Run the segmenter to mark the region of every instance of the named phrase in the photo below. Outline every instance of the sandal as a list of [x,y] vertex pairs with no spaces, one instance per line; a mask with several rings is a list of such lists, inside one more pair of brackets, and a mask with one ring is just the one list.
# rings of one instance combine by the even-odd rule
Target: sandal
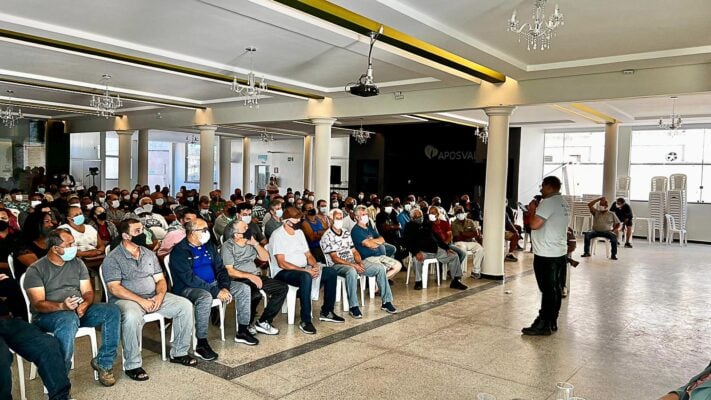
[[179,363],[185,366],[193,366],[197,365],[197,360],[189,355],[184,355],[186,356],[181,356],[173,358],[174,357],[170,357],[170,362],[173,363]]
[[125,373],[127,376],[133,380],[138,381],[145,381],[149,379],[149,377],[146,372],[145,370],[144,370],[140,367],[130,370],[126,370]]

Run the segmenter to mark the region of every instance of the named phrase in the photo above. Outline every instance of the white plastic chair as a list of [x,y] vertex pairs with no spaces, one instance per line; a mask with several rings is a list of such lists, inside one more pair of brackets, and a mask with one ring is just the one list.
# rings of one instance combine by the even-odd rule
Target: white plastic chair
[[597,243],[602,243],[605,245],[606,253],[606,257],[610,259],[611,253],[611,244],[609,238],[598,237],[593,239],[592,238],[591,247],[591,253],[593,256],[596,252]]
[[[144,314],[143,319],[145,323],[158,322],[160,326],[161,340],[161,356],[163,361],[166,361],[166,343],[165,339],[166,327],[165,320],[164,316],[157,312],[152,313],[148,313]],[[103,276],[103,264],[99,269],[99,274],[103,289],[108,301],[109,294],[105,280]],[[122,351],[122,367],[125,371],[125,359]],[[142,336],[139,342],[139,352],[142,348]]]
[[[217,307],[219,311],[220,320],[220,324],[221,340],[225,342],[225,329],[224,325],[225,317],[225,304],[219,299],[213,299],[212,304],[212,308]],[[168,275],[169,282],[172,289],[173,283],[172,275],[169,263],[170,261],[170,254],[167,254],[164,258],[165,269]],[[196,347],[197,341],[195,334],[195,329],[193,329],[193,350]]]
[[[92,353],[92,358],[96,357],[98,353],[97,337],[95,328],[91,327],[79,327],[75,337],[76,338],[87,336],[90,338]],[[30,309],[30,302],[29,297],[24,287],[24,283],[26,275],[25,273],[20,279],[19,284],[26,304],[28,316],[28,322],[32,324],[32,315]],[[32,362],[30,370],[30,380],[36,379],[37,374],[37,366]],[[71,364],[71,369],[74,369],[74,355],[72,355]],[[97,380],[99,379],[97,371],[94,371],[94,379]],[[51,335],[48,331],[47,333]]]
[[[297,297],[297,291],[300,289],[296,286],[288,285],[288,291],[286,300],[282,307],[282,313],[287,313],[287,320],[289,325],[293,325],[295,321],[295,312]],[[270,272],[272,279],[278,272],[278,265],[276,260],[272,252],[272,246],[269,242],[265,248],[269,254],[270,260]]]
[[669,245],[673,240],[673,235],[677,234],[679,238],[680,246],[686,246],[688,243],[687,233],[686,229],[681,228],[677,227],[676,222],[674,218],[671,214],[665,214],[666,223],[667,227],[666,234],[667,244]]
[[655,233],[654,224],[655,226],[654,218],[634,217],[634,226],[637,227],[638,222],[645,222],[647,227],[647,236],[648,244],[652,244],[656,240]]
[[[375,277],[368,277],[364,275],[359,275],[358,279],[358,283],[360,287],[360,303],[363,308],[365,305],[365,295],[366,277],[369,283],[370,298],[375,298],[375,290],[376,282]],[[338,276],[337,292],[336,297],[336,302],[342,302],[342,306],[344,313],[350,310],[350,306],[347,294],[347,289],[345,279],[344,277]]]
[[[422,279],[423,277],[422,286],[423,288],[427,288],[428,284],[429,274],[429,268],[431,264],[436,271],[437,286],[439,286],[441,281],[440,276],[440,271],[438,261],[436,258],[424,259],[422,270]],[[411,268],[413,261],[413,255],[409,253],[406,281],[406,287],[409,283]]]
[[14,258],[12,254],[10,254],[9,253],[7,262],[11,273],[11,277],[15,280],[17,280],[17,278],[14,267]]
[[23,359],[20,355],[15,353],[11,348],[10,350],[11,354],[16,354],[18,371],[18,380],[20,391],[20,400],[27,400],[26,396],[26,392],[24,374],[24,363]]

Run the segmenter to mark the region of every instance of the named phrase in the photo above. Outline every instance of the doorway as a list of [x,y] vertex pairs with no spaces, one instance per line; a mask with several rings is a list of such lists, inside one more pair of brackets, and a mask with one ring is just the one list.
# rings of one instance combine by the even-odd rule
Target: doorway
[[259,192],[259,190],[265,189],[269,181],[270,173],[270,166],[266,165],[255,165],[255,180],[254,178],[255,185],[254,192],[255,194]]

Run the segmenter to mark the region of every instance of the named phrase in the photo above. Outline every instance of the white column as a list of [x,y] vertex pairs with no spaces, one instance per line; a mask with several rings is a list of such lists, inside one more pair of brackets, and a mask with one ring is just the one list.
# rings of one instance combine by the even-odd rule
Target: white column
[[138,148],[137,155],[138,161],[137,182],[142,185],[148,185],[148,163],[149,151],[148,153],[149,131],[146,129],[142,129],[138,131]]
[[242,194],[243,196],[251,192],[250,175],[250,153],[251,139],[247,137],[243,137],[242,162],[243,171],[242,188]]
[[309,190],[313,190],[311,178],[312,162],[312,148],[313,136],[304,136],[304,161],[303,168],[304,184],[303,188],[308,188]]
[[603,176],[603,195],[610,201],[614,201],[616,190],[617,168],[618,146],[618,123],[607,123],[605,127],[605,146],[604,153]]
[[331,146],[331,136],[332,126],[336,120],[331,118],[317,118],[311,120],[315,125],[315,133],[313,147],[313,188],[308,189],[315,192],[315,199],[328,199],[330,190],[330,168]]
[[99,155],[100,161],[100,173],[99,190],[107,190],[106,177],[106,131],[99,131],[100,151]]
[[118,172],[119,180],[118,184],[119,188],[124,189],[131,190],[131,148],[132,136],[134,132],[133,130],[120,130],[116,131],[119,141],[119,161]]
[[207,196],[214,188],[214,140],[217,127],[212,125],[203,125],[199,127],[200,135],[200,177],[199,194]]
[[485,253],[482,268],[482,274],[485,278],[503,280],[504,276],[504,257],[505,209],[507,174],[509,134],[509,118],[515,107],[504,106],[500,107],[490,107],[484,109],[489,118],[485,189],[483,245]]
[[231,154],[232,138],[223,136],[220,140],[220,152],[219,161],[220,165],[219,170],[219,180],[220,184],[219,186],[222,192],[224,198],[228,198],[233,191],[231,183]]

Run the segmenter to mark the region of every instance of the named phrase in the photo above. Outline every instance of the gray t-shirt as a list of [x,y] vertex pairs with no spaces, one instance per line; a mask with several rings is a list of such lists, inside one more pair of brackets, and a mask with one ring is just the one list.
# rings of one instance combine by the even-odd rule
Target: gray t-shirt
[[542,227],[536,230],[532,230],[531,236],[533,249],[534,254],[544,257],[560,257],[567,254],[567,228],[569,224],[570,210],[568,203],[559,193],[550,197],[542,199],[536,211],[536,215],[546,221]]
[[614,213],[609,211],[604,211],[596,210],[593,214],[593,224],[592,231],[605,232],[611,231],[614,225],[620,223],[619,219]]
[[[103,276],[106,283],[119,281],[124,288],[141,297],[146,298],[153,297],[156,293],[154,275],[162,273],[162,268],[156,255],[151,251],[139,245],[140,255],[137,261],[121,244],[116,250],[112,251],[105,259],[102,266]],[[109,301],[114,302],[119,299],[110,294]]]
[[244,247],[239,245],[233,240],[228,240],[223,243],[221,250],[222,259],[225,266],[232,265],[237,270],[248,273],[255,274],[259,274],[259,271],[254,261],[257,256],[257,250],[251,245],[246,243]]
[[[76,296],[81,297],[80,284],[80,280],[90,280],[88,271],[84,263],[79,259],[75,258],[72,260],[65,262],[63,266],[58,266],[54,264],[45,256],[37,261],[28,268],[25,274],[24,288],[27,289],[40,287],[44,287],[45,291],[45,300],[55,302],[63,302],[67,297]],[[31,312],[36,312],[33,306]]]

